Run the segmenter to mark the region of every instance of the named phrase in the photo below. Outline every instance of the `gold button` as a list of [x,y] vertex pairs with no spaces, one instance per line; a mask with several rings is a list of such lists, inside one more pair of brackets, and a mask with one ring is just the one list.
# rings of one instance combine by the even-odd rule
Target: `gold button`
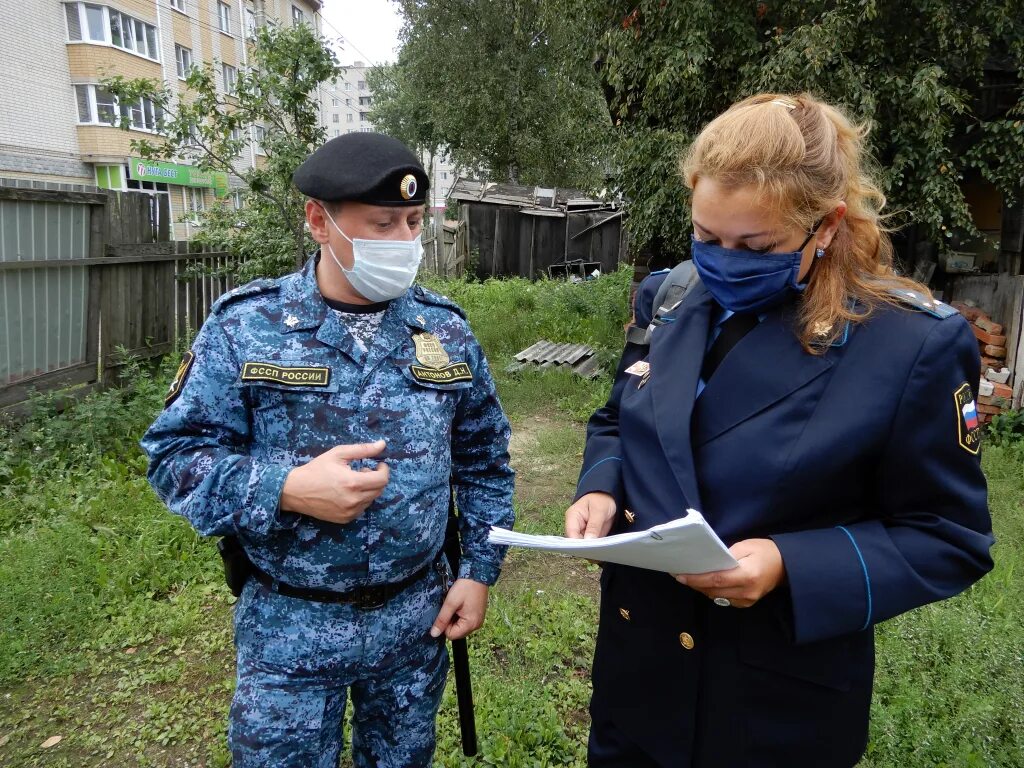
[[629,621],[631,618],[629,610],[620,607],[619,611],[620,615],[626,620]]
[[634,523],[636,518],[634,513],[626,509],[624,515],[628,523]]
[[694,645],[694,638],[688,633],[684,632],[679,634],[679,640],[682,646],[687,650],[693,649]]

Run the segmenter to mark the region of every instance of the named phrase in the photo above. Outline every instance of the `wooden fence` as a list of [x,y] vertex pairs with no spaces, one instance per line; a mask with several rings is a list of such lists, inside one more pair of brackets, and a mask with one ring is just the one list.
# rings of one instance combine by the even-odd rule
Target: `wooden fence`
[[0,410],[25,401],[33,390],[47,391],[76,385],[90,387],[114,380],[126,354],[143,359],[168,353],[202,323],[216,297],[233,286],[231,274],[232,257],[225,253],[188,252],[188,244],[170,241],[169,196],[86,190],[65,185],[45,185],[0,181]]

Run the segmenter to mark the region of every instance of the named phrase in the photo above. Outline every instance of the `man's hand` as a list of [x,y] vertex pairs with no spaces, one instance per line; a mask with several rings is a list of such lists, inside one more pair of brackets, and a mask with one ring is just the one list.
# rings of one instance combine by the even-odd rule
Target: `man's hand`
[[771,539],[749,539],[737,543],[730,548],[730,552],[739,564],[737,568],[696,575],[675,575],[677,581],[711,598],[727,598],[733,607],[748,608],[776,588],[785,577],[785,567],[777,545]]
[[354,470],[349,466],[352,461],[378,456],[385,449],[385,441],[379,440],[373,443],[335,446],[306,464],[292,470],[287,476],[281,494],[280,505],[282,510],[300,513],[330,522],[344,524],[358,517],[381,493],[389,481],[389,467],[381,461],[375,469]]
[[584,539],[598,538],[606,536],[611,528],[616,512],[616,504],[614,499],[611,495],[599,492],[593,492],[583,496],[574,503],[566,512],[565,530],[567,538]]
[[461,639],[483,626],[488,600],[488,586],[470,579],[457,579],[449,590],[439,613],[430,631],[431,636],[437,638],[443,633],[450,640]]

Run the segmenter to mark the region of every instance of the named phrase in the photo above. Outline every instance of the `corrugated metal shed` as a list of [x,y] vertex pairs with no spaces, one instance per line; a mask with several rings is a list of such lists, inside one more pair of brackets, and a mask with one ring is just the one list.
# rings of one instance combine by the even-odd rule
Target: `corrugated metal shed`
[[537,367],[543,370],[557,367],[570,368],[575,374],[588,379],[596,378],[600,373],[600,366],[592,348],[584,344],[556,343],[545,340],[541,340],[515,355],[515,361],[507,369],[512,372],[522,370],[528,367]]

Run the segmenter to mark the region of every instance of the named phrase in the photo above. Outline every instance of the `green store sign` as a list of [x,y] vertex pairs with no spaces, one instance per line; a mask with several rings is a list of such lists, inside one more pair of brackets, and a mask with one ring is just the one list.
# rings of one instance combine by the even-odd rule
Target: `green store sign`
[[129,158],[129,178],[137,181],[158,182],[181,186],[213,188],[216,196],[221,197],[228,194],[228,178],[226,173],[218,171],[204,171],[192,166],[146,160],[138,158]]

